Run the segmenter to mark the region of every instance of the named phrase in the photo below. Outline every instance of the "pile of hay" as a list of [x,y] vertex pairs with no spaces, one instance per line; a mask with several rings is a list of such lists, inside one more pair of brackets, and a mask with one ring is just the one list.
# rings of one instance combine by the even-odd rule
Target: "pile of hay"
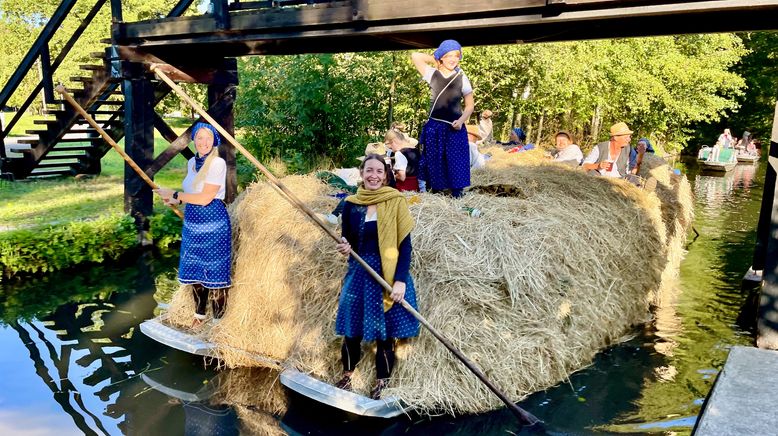
[[[412,234],[414,252],[412,266],[421,313],[480,367],[512,399],[518,401],[533,392],[553,386],[590,363],[597,352],[623,336],[634,325],[646,321],[668,265],[669,236],[678,237],[679,231],[669,232],[669,213],[657,195],[649,194],[625,182],[588,176],[584,172],[559,165],[522,165],[494,158],[486,169],[474,173],[472,191],[461,200],[427,194],[417,194],[410,207],[417,224]],[[218,325],[200,333],[224,347],[222,357],[229,367],[256,365],[235,348],[262,354],[332,383],[340,377],[340,340],[333,332],[340,286],[346,270],[346,259],[335,252],[334,242],[267,184],[255,184],[232,210],[236,242],[233,282],[227,313]],[[386,395],[395,395],[422,412],[476,413],[500,407],[502,403],[429,333],[423,330],[420,337],[399,345],[397,365]],[[336,204],[327,187],[311,176],[287,177],[282,181],[316,212],[328,213]],[[366,353],[355,374],[354,389],[366,395],[374,382],[373,350],[365,346]],[[191,322],[191,292],[183,287],[174,298],[170,313],[172,322],[187,327]],[[469,216],[462,207],[474,207],[483,211],[480,219]],[[679,209],[673,224],[685,215]]]

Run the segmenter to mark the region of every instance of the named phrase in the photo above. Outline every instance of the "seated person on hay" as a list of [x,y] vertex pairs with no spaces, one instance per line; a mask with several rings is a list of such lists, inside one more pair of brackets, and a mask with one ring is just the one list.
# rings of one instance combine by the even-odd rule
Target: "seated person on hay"
[[387,176],[392,171],[381,155],[371,154],[365,157],[360,168],[363,181],[356,195],[348,196],[343,211],[342,233],[344,241],[337,246],[337,251],[346,256],[352,248],[378,273],[392,286],[392,294],[386,295],[382,287],[353,257],[349,257],[347,270],[339,300],[335,329],[336,334],[344,337],[341,352],[343,375],[336,387],[347,390],[351,390],[351,377],[361,357],[361,342],[377,341],[377,349],[375,361],[377,374],[376,384],[370,395],[374,399],[379,399],[382,391],[387,385],[395,362],[394,343],[396,339],[418,336],[420,324],[407,310],[397,303],[404,299],[417,310],[415,290],[410,270],[412,248],[410,234],[414,224],[404,196],[396,190],[387,186]]
[[646,153],[654,154],[655,152],[649,139],[647,138],[641,138],[638,142],[636,147],[630,149],[630,155],[629,166],[631,174],[638,174],[645,154]]
[[420,156],[419,151],[415,148],[418,142],[409,137],[398,128],[394,127],[385,132],[385,145],[393,163],[392,167],[395,180],[395,187],[400,191],[419,191],[419,182],[417,177],[417,173]]
[[471,170],[481,168],[485,166],[489,156],[480,153],[478,146],[482,138],[479,127],[475,125],[468,125],[467,127],[469,147],[470,149],[470,166]]
[[582,165],[583,169],[594,175],[616,178],[625,178],[629,172],[629,161],[630,149],[629,145],[632,132],[625,123],[619,122],[610,127],[610,140],[596,144],[585,158]]
[[583,155],[578,145],[573,143],[571,134],[566,131],[559,131],[555,137],[555,148],[552,152],[552,161],[567,164],[576,167],[580,165],[583,160]]
[[534,149],[534,144],[526,144],[526,133],[519,127],[515,127],[517,128],[513,128],[510,134],[508,142],[497,142],[497,144],[503,146],[503,149],[511,153],[519,152]]

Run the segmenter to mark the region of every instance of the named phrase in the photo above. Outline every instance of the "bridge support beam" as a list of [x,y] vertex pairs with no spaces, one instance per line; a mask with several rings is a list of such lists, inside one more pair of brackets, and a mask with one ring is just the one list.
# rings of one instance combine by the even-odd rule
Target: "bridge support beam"
[[[236,91],[235,84],[212,84],[208,86],[208,103],[209,109],[214,107],[221,101],[222,105],[226,105],[224,110],[213,118],[229,133],[234,136],[234,113],[233,108],[236,95]],[[219,156],[226,160],[227,168],[225,201],[228,205],[234,200],[237,190],[236,151],[233,145],[226,140],[222,140],[219,150]]]
[[757,233],[758,240],[754,260],[755,264],[753,268],[757,269],[760,264],[756,262],[761,261],[764,266],[763,281],[759,304],[757,324],[757,346],[761,348],[778,349],[778,202],[776,198],[778,191],[776,184],[776,175],[778,171],[778,102],[776,108],[771,140],[767,173]]
[[[144,172],[153,162],[154,142],[154,87],[150,79],[141,76],[134,78],[128,78],[123,81],[123,90],[125,101],[125,151]],[[137,227],[140,241],[142,245],[149,245],[151,241],[148,235],[149,225],[148,218],[151,214],[153,209],[153,193],[150,187],[125,163],[124,180],[125,184],[124,195],[125,211],[131,214]]]

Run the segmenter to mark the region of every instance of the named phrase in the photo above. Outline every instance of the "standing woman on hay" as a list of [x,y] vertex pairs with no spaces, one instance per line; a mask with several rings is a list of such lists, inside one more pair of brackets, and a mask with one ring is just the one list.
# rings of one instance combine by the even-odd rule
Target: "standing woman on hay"
[[352,248],[361,257],[392,286],[392,294],[386,295],[381,285],[371,276],[354,259],[350,258],[339,301],[335,330],[337,335],[345,336],[342,347],[343,378],[335,385],[340,389],[351,390],[351,377],[361,357],[361,342],[376,341],[377,349],[375,362],[377,371],[376,384],[370,395],[374,399],[380,398],[381,392],[387,385],[395,362],[394,345],[395,339],[418,336],[420,323],[398,303],[404,299],[413,307],[417,308],[414,284],[410,275],[411,247],[410,233],[414,225],[405,198],[396,190],[387,185],[387,174],[392,170],[379,155],[369,154],[360,165],[360,173],[363,181],[356,194],[348,197],[343,211],[342,228],[343,242],[337,245],[337,249],[341,254],[348,255]]
[[[469,147],[466,130],[462,128],[466,123],[474,109],[474,101],[472,85],[459,66],[462,56],[462,46],[454,40],[447,40],[442,42],[432,56],[422,53],[412,53],[412,60],[418,71],[431,88],[431,108],[419,142],[423,145],[419,179],[426,181],[427,188],[433,192],[450,190],[451,195],[456,198],[461,197],[464,188],[470,185]],[[461,105],[463,98],[465,103],[464,112]]]
[[191,135],[198,153],[188,161],[186,176],[183,181],[183,192],[160,188],[156,192],[169,204],[186,204],[185,208],[178,279],[180,283],[192,286],[196,308],[192,327],[200,326],[206,318],[207,303],[210,295],[214,320],[220,320],[226,309],[227,290],[231,283],[231,228],[230,219],[224,203],[226,182],[226,162],[218,154],[217,148],[220,144],[220,136],[212,125],[205,123],[196,123]]

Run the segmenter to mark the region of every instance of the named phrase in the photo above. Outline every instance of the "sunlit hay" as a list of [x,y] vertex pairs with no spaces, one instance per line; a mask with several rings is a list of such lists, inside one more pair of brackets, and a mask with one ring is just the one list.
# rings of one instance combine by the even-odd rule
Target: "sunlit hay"
[[[321,275],[306,275],[297,280],[293,279],[295,265],[301,263],[318,265],[318,257],[312,253],[317,239],[323,237],[323,233],[301,212],[292,206],[270,185],[262,183],[247,188],[244,199],[236,208],[233,217],[240,239],[234,252],[233,286],[230,290],[227,312],[219,324],[211,333],[211,340],[223,346],[218,354],[229,367],[257,365],[254,361],[239,350],[255,352],[273,359],[283,360],[288,356],[292,346],[303,338],[299,337],[300,313],[300,300],[294,296],[299,292],[322,289],[337,289],[337,283],[342,277],[342,273],[331,272],[329,282]],[[307,205],[321,213],[327,213],[335,207],[338,200],[327,195],[329,189],[312,176],[284,178],[284,184]]]
[[222,404],[249,407],[273,415],[279,415],[286,412],[288,403],[286,391],[280,383],[279,372],[270,368],[247,367],[227,369],[220,372],[212,382],[217,387],[212,400]]
[[236,412],[240,423],[240,434],[245,435],[280,436],[285,436],[289,434],[281,427],[279,418],[262,411],[250,407],[240,406],[234,406]]
[[692,224],[694,209],[693,198],[690,185],[685,177],[673,174],[672,169],[663,158],[652,154],[646,154],[643,159],[639,175],[645,179],[653,178],[657,180],[655,192],[661,201],[662,218],[665,224],[667,239],[667,263],[662,275],[662,285],[656,294],[654,300],[654,304],[660,305],[660,300],[669,298],[666,294],[675,292],[676,288],[671,285],[677,277],[681,261],[685,253],[684,246],[688,229]]
[[[620,338],[633,325],[646,320],[650,298],[657,290],[667,262],[667,230],[662,220],[659,199],[623,181],[588,176],[583,172],[552,164],[528,166],[517,164],[473,172],[473,187],[463,200],[422,193],[410,207],[417,224],[412,235],[414,250],[412,271],[418,292],[420,312],[515,400],[564,380],[570,373],[589,364],[597,351]],[[334,242],[265,184],[255,184],[247,193],[234,213],[241,240],[235,257],[234,284],[227,313],[210,338],[219,344],[269,356],[332,383],[340,377],[340,340],[333,332],[338,297],[347,260],[334,251]],[[386,395],[396,395],[423,412],[475,413],[499,407],[501,403],[429,333],[423,330],[421,336],[399,346],[397,366]],[[283,181],[317,212],[326,213],[336,205],[324,185],[311,177],[287,177]],[[373,344],[363,346],[365,354],[354,376],[355,391],[366,395],[374,383]],[[223,353],[228,366],[257,365],[239,353]],[[481,209],[482,217],[472,218],[461,207]]]
[[491,156],[487,162],[487,166],[494,168],[500,168],[513,165],[529,165],[538,163],[547,160],[545,151],[539,147],[526,151],[510,153],[500,146],[489,146],[480,148],[481,153]]

